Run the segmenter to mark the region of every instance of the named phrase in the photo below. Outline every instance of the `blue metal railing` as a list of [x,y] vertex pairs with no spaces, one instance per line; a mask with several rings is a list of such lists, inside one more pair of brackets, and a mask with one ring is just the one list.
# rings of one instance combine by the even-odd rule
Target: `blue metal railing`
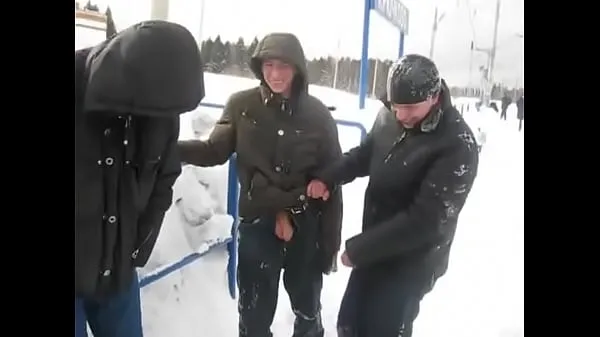
[[[224,241],[216,242],[209,247],[209,249],[201,253],[192,253],[173,263],[152,272],[144,276],[140,281],[140,286],[144,287],[157,281],[199,259],[213,250],[213,249],[227,245],[229,258],[227,267],[229,292],[231,297],[235,298],[236,294],[237,262],[238,221],[238,203],[239,191],[236,159],[235,154],[229,159],[228,182],[227,205],[227,212],[231,215],[234,220],[231,233],[232,235],[231,239]],[[367,132],[364,126],[358,122],[343,120],[336,120],[336,124],[348,127],[357,128],[361,133],[361,139],[367,136]],[[210,108],[219,109],[223,109],[225,105],[212,103],[200,103],[200,106]],[[329,107],[329,110],[335,110],[335,107]]]

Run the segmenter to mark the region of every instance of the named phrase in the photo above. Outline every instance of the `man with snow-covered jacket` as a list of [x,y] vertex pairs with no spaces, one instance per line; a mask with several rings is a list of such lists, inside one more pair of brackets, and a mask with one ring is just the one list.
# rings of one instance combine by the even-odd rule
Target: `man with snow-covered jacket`
[[176,146],[179,134],[179,114],[195,109],[204,95],[203,73],[199,50],[191,33],[181,25],[160,21],[147,21],[132,26],[94,47],[75,51],[75,293],[75,337],[87,336],[86,322],[96,337],[143,337],[138,279],[135,267],[144,267],[152,251],[160,231],[165,212],[171,205],[173,184],[182,170]]
[[383,99],[384,104],[370,132],[360,145],[345,153],[343,158],[317,174],[318,179],[309,184],[307,195],[311,197],[328,199],[330,192],[358,177],[370,176],[365,194],[362,232],[347,240],[341,259],[344,266],[353,267],[340,308],[337,325],[339,337],[411,337],[412,325],[418,313],[420,300],[433,286],[435,281],[446,272],[451,247],[459,215],[471,190],[478,168],[478,150],[472,131],[451,103],[449,90],[432,61],[422,56],[413,54],[403,57],[391,66],[387,81],[387,92]]

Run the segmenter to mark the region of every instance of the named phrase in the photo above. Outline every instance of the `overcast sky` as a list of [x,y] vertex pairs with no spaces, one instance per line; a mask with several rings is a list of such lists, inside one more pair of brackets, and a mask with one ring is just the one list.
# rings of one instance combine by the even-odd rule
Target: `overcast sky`
[[[170,0],[170,20],[183,24],[198,37],[206,38],[221,35],[222,39],[234,41],[241,36],[249,43],[254,36],[261,37],[272,31],[286,31],[294,33],[300,38],[308,58],[330,55],[339,55],[360,58],[362,39],[362,20],[363,0],[205,0],[205,14],[201,25],[201,0]],[[405,53],[418,53],[428,56],[435,6],[445,15],[439,25],[433,57],[443,75],[451,85],[478,84],[479,66],[485,64],[486,56],[482,53],[470,53],[471,40],[475,41],[475,47],[488,48],[492,46],[496,0],[402,0],[410,11],[409,32],[405,39]],[[522,71],[523,39],[516,36],[524,33],[524,0],[502,0],[498,33],[498,47],[494,75],[495,79],[512,86],[523,81]],[[371,16],[371,28],[369,48],[370,57],[393,59],[397,57],[399,46],[399,34],[397,30],[374,12]],[[120,29],[150,17],[150,0],[96,0],[99,5],[111,4],[118,29]],[[336,17],[331,17],[331,13],[337,13]]]

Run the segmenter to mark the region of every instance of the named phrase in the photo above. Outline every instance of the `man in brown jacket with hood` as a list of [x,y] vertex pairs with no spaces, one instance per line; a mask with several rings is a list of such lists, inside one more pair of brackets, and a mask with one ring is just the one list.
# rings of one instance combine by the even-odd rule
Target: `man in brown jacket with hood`
[[276,308],[281,269],[284,270],[283,281],[295,314],[294,337],[322,337],[324,333],[320,315],[321,305],[322,273],[329,273],[333,267],[340,244],[342,213],[341,191],[335,191],[327,201],[310,199],[305,196],[307,184],[318,170],[341,156],[336,124],[326,106],[316,98],[308,94],[308,77],[304,53],[300,42],[293,34],[275,33],[266,36],[256,47],[250,66],[260,83],[258,87],[234,93],[229,99],[220,118],[208,140],[180,141],[179,148],[182,161],[199,166],[211,166],[225,163],[234,152],[237,156],[237,163],[241,188],[239,202],[240,226],[238,277],[239,297],[239,337],[268,337]]

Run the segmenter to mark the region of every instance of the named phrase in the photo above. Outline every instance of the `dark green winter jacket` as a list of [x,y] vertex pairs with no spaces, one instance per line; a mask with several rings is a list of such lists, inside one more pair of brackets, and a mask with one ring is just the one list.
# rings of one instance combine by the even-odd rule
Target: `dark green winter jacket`
[[[182,161],[199,166],[211,166],[225,163],[234,152],[237,156],[237,166],[241,188],[239,202],[239,213],[241,217],[250,219],[262,216],[271,216],[282,210],[300,210],[314,206],[321,213],[319,245],[323,256],[323,270],[328,272],[339,248],[341,239],[342,203],[341,193],[336,191],[328,202],[309,201],[305,195],[306,187],[315,172],[342,156],[335,122],[326,106],[318,99],[308,94],[308,74],[303,50],[297,38],[293,34],[275,33],[266,36],[257,46],[250,63],[251,69],[262,84],[254,88],[234,93],[228,100],[222,114],[208,140],[204,141],[195,140],[178,142]],[[293,83],[292,97],[288,100],[272,93],[264,82],[262,74],[262,61],[267,58],[277,58],[294,65],[297,71]]]

